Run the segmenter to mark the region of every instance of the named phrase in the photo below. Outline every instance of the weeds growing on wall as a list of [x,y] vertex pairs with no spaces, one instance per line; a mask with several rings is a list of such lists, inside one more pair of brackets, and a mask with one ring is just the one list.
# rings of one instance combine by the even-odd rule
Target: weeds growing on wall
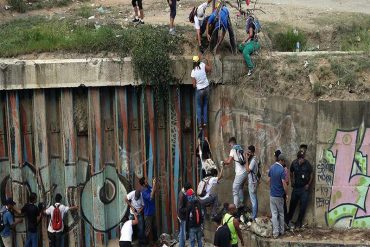
[[298,41],[300,44],[300,50],[304,50],[307,42],[307,40],[306,36],[303,31],[294,32],[294,31],[295,30],[291,29],[285,32],[280,32],[274,35],[273,38],[273,44],[275,49],[279,51],[287,52],[291,52],[296,50],[296,45]]
[[22,13],[26,12],[27,8],[27,6],[24,0],[7,0],[8,4],[16,11]]

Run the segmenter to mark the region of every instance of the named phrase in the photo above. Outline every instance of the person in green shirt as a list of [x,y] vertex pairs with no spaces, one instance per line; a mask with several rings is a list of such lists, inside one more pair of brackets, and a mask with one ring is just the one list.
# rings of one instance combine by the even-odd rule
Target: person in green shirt
[[244,242],[239,224],[239,221],[233,216],[237,214],[237,209],[235,205],[233,204],[229,204],[227,212],[224,217],[222,223],[223,224],[225,224],[226,223],[231,233],[232,240],[231,241],[231,246],[233,247],[237,247],[238,245],[238,238],[240,239],[241,245],[242,246],[244,246]]

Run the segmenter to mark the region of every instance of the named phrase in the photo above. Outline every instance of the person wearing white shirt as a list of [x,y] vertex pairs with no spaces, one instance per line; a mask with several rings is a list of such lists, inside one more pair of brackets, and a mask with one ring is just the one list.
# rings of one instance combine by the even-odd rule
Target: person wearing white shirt
[[237,145],[235,137],[231,137],[228,142],[230,147],[231,147],[230,153],[228,158],[224,161],[225,165],[231,165],[234,160],[235,170],[235,176],[232,189],[233,193],[233,198],[235,206],[238,208],[242,207],[243,199],[243,186],[245,182],[247,179],[248,174],[245,168],[241,163],[238,156],[236,148],[241,148],[240,145]]
[[137,224],[138,224],[138,218],[136,213],[134,213],[134,219],[132,220],[126,220],[121,229],[121,235],[119,241],[119,247],[131,247],[132,245],[133,226]]
[[201,51],[201,37],[202,35],[205,31],[208,18],[205,13],[207,8],[212,1],[213,0],[208,0],[208,1],[203,3],[197,7],[197,9],[196,13],[194,17],[194,28],[195,28],[197,33],[197,37],[198,45]]
[[136,213],[137,214],[138,222],[137,227],[138,233],[138,237],[140,244],[144,244],[145,235],[144,228],[144,219],[143,214],[144,202],[141,193],[141,191],[137,189],[137,190],[132,191],[127,195],[125,200],[130,209],[130,214],[129,219],[132,220],[134,219],[134,214]]
[[211,169],[209,176],[207,179],[207,182],[205,190],[206,194],[202,197],[199,198],[200,203],[202,207],[204,211],[207,206],[212,206],[212,217],[216,215],[217,214],[218,206],[219,206],[218,195],[214,191],[215,186],[218,184],[223,175],[223,166],[220,171],[219,175],[217,169]]
[[[48,231],[49,245],[51,247],[59,247],[63,246],[63,241],[62,239],[64,227],[63,220],[69,210],[74,210],[78,209],[78,206],[66,206],[62,204],[61,203],[62,199],[62,195],[58,193],[55,197],[55,204],[50,206],[46,209],[44,213],[47,215],[51,216],[47,231]],[[53,216],[56,208],[58,208],[60,212],[62,223],[60,229],[54,229],[53,226]]]
[[201,62],[199,56],[193,56],[193,69],[191,73],[192,83],[194,88],[196,88],[196,110],[197,122],[199,129],[207,126],[208,118],[208,108],[209,86],[209,82],[206,74],[212,72],[212,67],[211,63],[206,59],[207,63]]

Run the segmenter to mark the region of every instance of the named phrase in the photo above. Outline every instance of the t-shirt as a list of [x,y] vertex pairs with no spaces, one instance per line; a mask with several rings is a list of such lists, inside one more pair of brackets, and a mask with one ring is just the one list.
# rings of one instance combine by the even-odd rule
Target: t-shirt
[[129,220],[125,222],[121,229],[121,234],[119,242],[120,241],[127,241],[131,242],[132,240],[133,229],[132,224],[133,221],[131,220]]
[[214,240],[214,246],[221,247],[230,247],[231,245],[231,235],[230,231],[227,226],[223,226],[223,225],[218,227],[215,233]]
[[309,182],[310,176],[312,172],[312,167],[310,163],[306,160],[300,165],[298,159],[297,159],[293,161],[291,166],[290,169],[291,172],[294,173],[294,182],[293,187],[296,188],[301,188],[305,186]]
[[283,166],[279,163],[277,162],[273,164],[270,169],[268,175],[270,178],[270,196],[275,197],[283,197],[285,193],[285,192],[282,181],[283,180],[285,179],[285,172]]
[[239,158],[235,149],[233,149],[235,148],[231,149],[229,156],[232,157],[233,157],[234,161],[235,169],[235,173],[236,175],[240,175],[246,172],[246,170],[244,166],[243,166],[238,162]]
[[154,216],[155,212],[155,201],[154,197],[152,200],[150,197],[152,191],[152,187],[148,185],[149,186],[142,191],[142,195],[144,203],[144,216]]
[[[131,205],[136,209],[136,211],[140,210],[143,206],[144,208],[144,204],[142,196],[140,194],[140,198],[137,200],[135,200],[135,191],[130,192],[127,196],[127,200],[131,201]],[[130,207],[130,213],[133,214],[135,213],[133,211]]]
[[205,63],[201,62],[199,68],[197,68],[193,69],[191,73],[191,77],[195,79],[196,81],[196,86],[197,90],[200,90],[205,88],[209,86],[209,84],[206,73],[205,68],[206,67]]
[[251,171],[250,173],[249,171],[248,178],[248,183],[251,184],[257,183],[257,179],[256,176],[258,168],[257,160],[254,156],[249,163],[249,168]]
[[[227,8],[223,6],[217,15],[217,10],[213,11],[208,20],[208,24],[215,24],[215,29],[218,29],[223,28],[224,30],[228,30],[229,22],[229,12]],[[218,14],[218,19],[217,17]]]
[[21,210],[22,213],[25,217],[27,221],[27,231],[34,233],[37,232],[37,217],[39,216],[40,212],[39,208],[35,205],[31,203],[28,203],[24,205],[24,206]]
[[48,232],[54,233],[55,232],[62,232],[64,229],[64,224],[62,224],[62,228],[61,229],[57,231],[52,228],[52,220],[54,211],[56,206],[60,205],[59,208],[61,215],[62,219],[64,219],[65,214],[67,214],[69,210],[69,207],[67,206],[65,206],[59,203],[55,203],[55,206],[53,205],[48,208],[45,212],[46,214],[51,216],[51,217],[48,228]]
[[206,190],[205,188],[206,194],[204,197],[200,197],[201,200],[203,200],[207,198],[211,194],[212,190],[212,189],[218,182],[218,177],[211,177],[211,179],[210,177],[207,185],[206,186]]
[[4,228],[1,232],[0,235],[3,237],[7,237],[11,236],[11,226],[14,222],[14,218],[11,212],[7,210],[8,209],[4,206],[1,210],[2,213],[3,211],[3,218]]

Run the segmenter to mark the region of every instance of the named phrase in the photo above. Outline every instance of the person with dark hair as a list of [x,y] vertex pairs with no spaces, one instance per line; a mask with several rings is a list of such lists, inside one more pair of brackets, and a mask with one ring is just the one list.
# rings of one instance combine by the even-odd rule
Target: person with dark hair
[[143,9],[142,0],[132,0],[132,5],[134,9],[135,18],[131,21],[136,24],[144,24],[143,17],[144,19],[144,14]]
[[197,124],[200,129],[207,126],[208,120],[208,108],[209,86],[209,82],[206,74],[212,72],[212,66],[210,62],[206,58],[206,63],[202,62],[200,56],[193,56],[193,69],[191,73],[192,82],[193,86],[196,90],[196,108]]
[[290,175],[292,183],[293,190],[291,195],[291,199],[289,207],[289,210],[286,221],[286,224],[290,225],[289,224],[294,215],[297,204],[300,203],[300,209],[298,217],[295,223],[295,227],[301,228],[305,214],[308,203],[309,197],[309,189],[312,183],[313,178],[312,174],[313,170],[310,162],[305,159],[305,154],[303,150],[299,150],[297,154],[297,159],[292,162],[290,169]]
[[177,0],[167,0],[168,4],[170,8],[170,23],[169,28],[170,26],[169,33],[169,34],[174,35],[175,35],[176,31],[175,33],[175,27],[174,22],[176,15],[176,8],[177,8],[176,4]]
[[45,214],[51,216],[50,222],[47,231],[48,229],[49,246],[52,247],[61,247],[62,245],[62,238],[64,227],[63,220],[69,210],[77,210],[79,206],[66,206],[62,204],[62,195],[58,193],[55,197],[55,204],[50,206],[45,210]]
[[214,237],[214,246],[217,247],[231,247],[231,233],[227,225],[222,224],[222,216],[221,214],[217,214],[214,218],[213,216],[213,221],[216,223],[217,227]]
[[260,45],[258,41],[258,38],[256,28],[254,21],[254,17],[250,15],[250,16],[247,17],[246,26],[247,37],[239,46],[239,51],[242,52],[245,61],[249,70],[248,71],[248,76],[251,76],[253,72],[255,67],[253,63],[252,62],[250,55],[254,52],[260,49]]
[[[284,162],[283,166],[285,175],[285,180],[288,187],[289,185],[289,170],[285,162]],[[287,196],[288,195],[284,194],[284,218],[286,221],[287,217],[287,212],[288,214],[287,205]],[[279,150],[276,150],[274,153],[275,161],[278,162],[278,158],[280,154],[282,154],[283,153]]]
[[198,136],[198,145],[196,151],[196,156],[198,159],[198,163],[202,168],[202,172],[201,177],[202,179],[206,177],[209,163],[208,160],[211,159],[212,159],[212,153],[211,151],[209,142],[207,137],[203,137],[203,132],[201,131]]
[[227,213],[224,216],[222,222],[222,224],[226,224],[228,227],[230,231],[231,235],[231,246],[233,247],[237,247],[238,245],[238,239],[239,237],[242,246],[244,246],[244,240],[241,232],[239,220],[234,217],[238,214],[237,210],[236,205],[232,204],[229,204]]
[[139,182],[142,187],[142,195],[144,202],[144,212],[145,232],[145,236],[149,244],[153,241],[157,241],[157,236],[155,218],[155,202],[156,184],[156,180],[157,179],[153,178],[152,183],[152,187],[149,185],[145,177],[142,177],[139,181]]
[[125,200],[130,209],[130,213],[129,218],[130,220],[134,219],[134,214],[136,213],[137,214],[138,222],[137,226],[139,243],[144,245],[143,240],[144,238],[145,240],[144,227],[144,219],[143,214],[144,202],[142,197],[141,192],[139,189],[132,191],[128,194],[127,195]]
[[188,191],[187,189],[187,223],[189,227],[189,232],[190,246],[193,247],[195,246],[195,241],[197,241],[198,247],[202,247],[202,225],[204,221],[204,215],[199,201],[195,195],[193,190],[189,189]]
[[209,177],[205,188],[205,195],[199,197],[200,204],[202,205],[202,209],[205,211],[207,206],[210,206],[212,209],[212,217],[216,215],[219,205],[218,196],[216,192],[214,190],[215,187],[219,182],[223,175],[223,165],[219,174],[218,173],[217,169],[211,169],[210,174],[207,176]]
[[137,213],[134,213],[133,216],[135,218],[131,219],[127,219],[127,217],[124,218],[126,219],[121,229],[121,235],[119,241],[119,247],[131,247],[132,245],[133,226],[138,224],[139,220],[138,221]]
[[252,214],[250,219],[253,221],[257,218],[258,206],[257,192],[258,180],[257,176],[258,170],[258,161],[256,156],[255,155],[255,147],[252,145],[250,145],[247,150],[246,159],[247,163],[246,163],[245,167],[248,174],[248,189],[252,207]]
[[[196,12],[193,19],[192,23],[194,23],[194,28],[196,29],[197,35],[197,40],[200,52],[203,53],[202,42],[202,38],[201,38],[203,34],[206,30],[206,26],[208,21],[209,16],[206,16],[205,12],[212,0],[207,0],[207,2],[205,2],[200,5],[196,8]],[[212,32],[212,30],[208,30],[211,32]]]
[[273,237],[276,238],[280,235],[283,235],[285,231],[284,223],[284,211],[283,207],[284,203],[284,194],[287,194],[287,185],[285,181],[285,174],[283,165],[287,161],[286,157],[281,153],[278,157],[278,161],[273,164],[270,169],[268,175],[268,181],[270,185],[270,208],[272,216],[273,233]]
[[234,204],[237,208],[241,208],[242,207],[244,195],[243,194],[243,187],[248,175],[246,170],[241,160],[240,161],[241,157],[239,157],[238,153],[243,150],[241,146],[236,143],[236,139],[235,137],[231,137],[228,142],[230,147],[231,148],[230,153],[228,158],[224,160],[224,164],[226,165],[230,165],[234,160],[235,170],[235,176],[232,189],[233,193],[233,198]]
[[4,227],[0,234],[4,247],[11,247],[13,246],[12,241],[12,235],[13,237],[12,231],[15,230],[16,225],[22,222],[22,219],[20,219],[14,220],[14,213],[18,213],[17,209],[15,207],[16,203],[12,200],[14,199],[10,197],[6,199],[5,203],[0,212],[2,216]]
[[178,238],[179,242],[179,247],[185,247],[186,235],[186,229],[187,209],[187,201],[186,192],[190,189],[192,188],[191,184],[187,182],[186,182],[183,187],[180,191],[178,197],[178,203],[177,208],[178,210],[177,215],[178,213],[179,227],[179,234]]
[[22,210],[21,208],[21,213],[25,216],[27,224],[27,238],[25,243],[25,247],[37,247],[38,245],[38,236],[37,231],[38,223],[40,220],[42,216],[41,212],[38,206],[35,205],[36,201],[37,201],[37,197],[36,193],[31,193],[29,197],[29,202],[23,206]]

